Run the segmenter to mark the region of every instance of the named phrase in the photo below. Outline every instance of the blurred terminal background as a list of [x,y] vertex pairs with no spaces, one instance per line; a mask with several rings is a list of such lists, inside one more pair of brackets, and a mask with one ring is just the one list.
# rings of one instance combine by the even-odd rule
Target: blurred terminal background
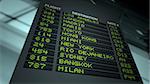
[[[8,84],[13,72],[19,56],[22,49],[28,33],[31,25],[32,23],[38,7],[38,5],[41,0],[0,0],[0,84]],[[149,77],[150,73],[149,69],[150,65],[149,47],[149,30],[150,32],[149,25],[149,0],[101,0],[104,2],[108,4],[109,5],[121,7],[125,10],[122,16],[121,15],[120,21],[121,29],[126,41],[127,41],[135,61],[138,68],[144,84],[149,84],[150,79]],[[95,0],[88,0],[92,2]]]

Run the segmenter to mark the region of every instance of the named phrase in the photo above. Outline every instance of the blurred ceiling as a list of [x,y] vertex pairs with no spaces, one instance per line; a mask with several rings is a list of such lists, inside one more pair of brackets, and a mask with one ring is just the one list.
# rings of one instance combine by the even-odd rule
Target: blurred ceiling
[[134,11],[144,17],[147,18],[149,17],[149,0],[117,0],[120,4],[121,5],[129,9]]

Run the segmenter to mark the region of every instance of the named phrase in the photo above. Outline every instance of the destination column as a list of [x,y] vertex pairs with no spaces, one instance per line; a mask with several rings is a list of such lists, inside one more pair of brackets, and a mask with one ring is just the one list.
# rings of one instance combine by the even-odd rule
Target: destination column
[[103,76],[116,78],[120,78],[120,76],[117,65],[115,59],[110,39],[106,25],[104,28],[99,26],[99,24],[98,19],[91,16],[87,16],[87,15],[75,12],[69,13],[65,12],[63,15],[62,22],[61,31],[59,51],[57,62],[57,66],[56,71],[68,73],[79,74],[91,75],[98,76]]

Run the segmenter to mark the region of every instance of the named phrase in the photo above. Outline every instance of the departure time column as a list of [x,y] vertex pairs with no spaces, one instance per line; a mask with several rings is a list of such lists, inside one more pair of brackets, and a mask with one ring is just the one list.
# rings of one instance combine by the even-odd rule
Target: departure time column
[[120,69],[121,73],[122,73],[121,75],[124,80],[130,80],[135,81],[140,80],[140,76],[139,76],[137,71],[139,70],[136,70],[136,66],[134,62],[134,59],[133,59],[131,54],[129,50],[129,48],[127,44],[124,40],[122,35],[121,34],[119,27],[120,26],[116,23],[107,21],[109,22],[107,22],[108,25],[108,29],[109,27],[110,32],[114,47],[114,51],[115,51],[118,62]]

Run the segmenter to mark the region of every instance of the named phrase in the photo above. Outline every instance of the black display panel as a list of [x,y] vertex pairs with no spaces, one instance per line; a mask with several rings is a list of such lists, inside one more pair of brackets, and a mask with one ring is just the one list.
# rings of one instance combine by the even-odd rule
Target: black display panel
[[[95,9],[87,11],[88,2],[84,0],[66,0],[62,1],[54,0],[44,0],[40,5],[29,33],[23,49],[11,80],[9,84],[35,84],[33,83],[40,84],[75,84],[77,83],[82,84],[86,83],[87,84],[113,84],[111,83],[120,84],[142,84],[142,81],[134,61],[128,46],[123,37],[121,33],[120,26],[117,22],[120,20],[116,17],[119,17],[118,13],[120,12],[118,9],[114,8],[113,9],[116,14],[110,12],[110,15],[96,15],[100,13],[96,11],[101,9],[101,13],[105,9],[109,9],[105,3],[99,4]],[[80,3],[82,5],[86,5],[84,6],[74,5]],[[103,9],[102,11],[101,7],[99,5],[102,5]],[[95,11],[94,14],[90,12]],[[93,9],[90,6],[89,9]]]

